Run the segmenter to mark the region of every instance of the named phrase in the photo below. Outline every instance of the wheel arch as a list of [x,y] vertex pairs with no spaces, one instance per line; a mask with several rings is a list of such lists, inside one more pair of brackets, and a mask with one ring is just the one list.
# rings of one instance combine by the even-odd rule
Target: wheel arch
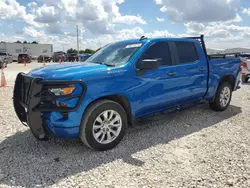
[[[121,94],[112,94],[110,95],[102,96],[95,99],[89,103],[86,107],[87,110],[88,108],[88,107],[94,103],[98,102],[96,101],[105,100],[110,100],[116,102],[121,105],[124,109],[126,113],[127,117],[128,123],[130,126],[133,124],[133,120],[134,120],[131,108],[131,105],[128,99],[128,98]],[[84,111],[84,113],[83,116],[85,113]]]
[[215,99],[216,94],[218,90],[218,89],[222,83],[228,82],[232,87],[232,89],[233,89],[235,85],[235,81],[236,79],[233,75],[230,74],[222,76],[220,80],[219,80],[214,93],[212,97],[209,101],[209,102],[213,102]]
[[229,74],[230,75],[224,75],[220,80],[218,86],[225,82],[229,82],[227,83],[231,84],[232,88],[233,89],[235,85],[235,81],[236,79],[234,76]]

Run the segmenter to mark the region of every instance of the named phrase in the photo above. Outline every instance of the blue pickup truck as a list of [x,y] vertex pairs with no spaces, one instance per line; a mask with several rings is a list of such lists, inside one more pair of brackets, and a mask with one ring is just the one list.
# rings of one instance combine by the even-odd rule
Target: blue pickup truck
[[80,138],[86,146],[99,151],[109,150],[116,146],[124,137],[127,127],[133,125],[134,121],[150,115],[171,109],[179,109],[188,104],[194,104],[207,102],[214,111],[225,111],[231,102],[232,92],[239,88],[241,59],[236,55],[217,55],[211,56],[207,55],[203,34],[198,37],[176,38],[150,38],[142,37],[138,39],[121,41],[109,44],[99,50],[84,62],[69,64],[50,65],[34,69],[27,74],[20,72],[17,76],[15,83],[13,101],[15,110],[18,117],[23,124],[29,127],[34,136],[39,140],[46,140],[52,137],[63,138]]

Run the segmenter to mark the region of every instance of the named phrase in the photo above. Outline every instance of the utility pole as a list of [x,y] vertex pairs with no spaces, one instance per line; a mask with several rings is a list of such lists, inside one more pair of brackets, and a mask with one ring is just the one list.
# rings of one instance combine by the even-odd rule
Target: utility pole
[[79,55],[79,46],[78,33],[78,24],[77,27],[77,49]]

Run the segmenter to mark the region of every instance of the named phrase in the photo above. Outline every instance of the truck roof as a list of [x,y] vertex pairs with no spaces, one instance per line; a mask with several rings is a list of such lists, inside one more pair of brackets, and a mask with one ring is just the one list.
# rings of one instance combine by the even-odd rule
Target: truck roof
[[195,42],[199,42],[198,40],[190,38],[174,38],[166,37],[167,38],[160,37],[156,38],[158,37],[154,38],[150,38],[138,39],[133,39],[118,41],[120,43],[137,43],[141,42],[143,43],[152,42],[167,41],[165,40],[170,41],[184,41]]

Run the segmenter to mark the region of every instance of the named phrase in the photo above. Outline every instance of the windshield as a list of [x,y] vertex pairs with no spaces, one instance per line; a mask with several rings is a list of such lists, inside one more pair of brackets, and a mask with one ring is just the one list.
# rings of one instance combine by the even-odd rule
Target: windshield
[[4,56],[8,54],[5,53],[1,53],[0,51],[0,56]]
[[116,43],[107,45],[99,50],[94,54],[90,57],[89,57],[87,61],[91,63],[97,63],[109,65],[114,66],[118,65],[123,64],[129,61],[129,60],[135,52],[137,52],[140,47],[141,47],[143,43],[142,42],[136,43],[130,43],[118,42]]

